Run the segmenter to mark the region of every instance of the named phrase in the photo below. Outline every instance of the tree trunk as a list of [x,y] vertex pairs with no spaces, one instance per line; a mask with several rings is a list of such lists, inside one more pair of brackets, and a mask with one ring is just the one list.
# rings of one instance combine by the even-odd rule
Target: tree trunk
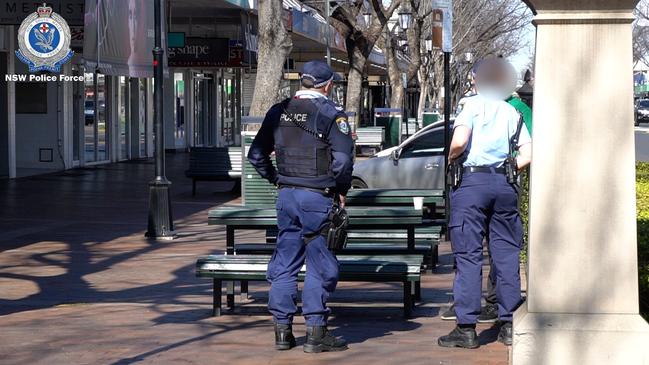
[[349,52],[350,65],[352,66],[349,71],[346,97],[346,103],[345,107],[347,112],[353,112],[357,114],[357,119],[360,118],[360,107],[362,92],[363,71],[368,58],[351,42],[348,42],[348,48],[351,43],[353,48]]
[[399,65],[397,59],[395,46],[390,39],[387,43],[388,47],[385,48],[387,57],[388,67],[388,71],[390,82],[391,91],[390,98],[390,108],[397,109],[403,109],[403,100],[404,92],[402,76],[402,72],[399,68]]
[[363,24],[357,23],[360,7],[354,2],[341,2],[334,13],[332,17],[338,21],[334,26],[341,27],[341,33],[345,35],[350,69],[348,75],[348,79],[345,110],[349,112],[355,112],[360,119],[363,77],[365,66],[375,44],[379,38],[384,28],[394,12],[400,4],[402,0],[392,0],[388,8],[386,10],[380,0],[372,0],[369,2],[372,14],[372,19],[369,26]]
[[428,91],[429,85],[428,78],[424,76],[424,77],[421,78],[420,87],[420,93],[418,106],[417,111],[417,119],[422,122],[422,126],[423,124],[423,115],[426,104],[428,97]]
[[257,62],[258,66],[255,85],[250,112],[250,116],[264,116],[270,107],[279,101],[279,95],[283,74],[284,63],[292,48],[292,40],[285,28],[284,22],[282,2],[274,0],[258,0],[258,17],[259,21]]

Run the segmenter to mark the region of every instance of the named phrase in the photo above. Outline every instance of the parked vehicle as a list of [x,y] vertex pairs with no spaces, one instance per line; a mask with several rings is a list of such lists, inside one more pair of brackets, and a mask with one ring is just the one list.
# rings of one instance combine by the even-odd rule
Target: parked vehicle
[[649,122],[649,99],[641,99],[636,102],[635,107],[635,124],[637,127],[640,123],[645,122]]
[[356,162],[354,166],[352,188],[392,189],[443,189],[445,169],[444,162],[444,123],[440,121],[427,126],[397,146],[382,151],[367,160]]
[[86,100],[84,104],[85,125],[89,125],[93,124],[94,120],[94,114],[95,104],[93,100]]

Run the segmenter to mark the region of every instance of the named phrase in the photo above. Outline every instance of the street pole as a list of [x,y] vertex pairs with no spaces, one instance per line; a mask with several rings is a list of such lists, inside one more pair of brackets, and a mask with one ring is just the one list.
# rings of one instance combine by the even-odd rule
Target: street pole
[[166,179],[165,172],[165,163],[163,109],[163,57],[164,51],[162,48],[162,28],[161,9],[163,0],[154,0],[155,44],[153,51],[154,93],[154,120],[155,152],[155,179],[149,182],[149,202],[148,229],[146,233],[146,237],[158,239],[165,239],[169,240],[174,238],[174,229],[172,215],[170,196],[170,188],[171,182]]
[[326,55],[327,63],[330,67],[331,65],[331,61],[330,40],[331,35],[330,30],[330,4],[329,0],[326,0],[325,3],[326,25]]
[[[448,157],[450,150],[450,121],[451,113],[450,68],[450,64],[451,52],[444,52],[444,143],[445,147],[444,158],[444,165],[447,170],[448,166]],[[444,194],[446,202],[445,207],[445,217],[448,228],[450,213],[450,191],[449,187],[448,174],[444,173],[444,186],[445,192]],[[446,239],[449,240],[449,233],[447,228],[446,233]]]

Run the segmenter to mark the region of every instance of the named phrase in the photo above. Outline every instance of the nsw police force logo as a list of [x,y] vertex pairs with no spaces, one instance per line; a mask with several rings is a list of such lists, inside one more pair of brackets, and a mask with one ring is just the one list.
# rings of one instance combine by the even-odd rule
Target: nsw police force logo
[[43,6],[38,7],[37,11],[28,16],[22,23],[18,32],[18,40],[19,48],[16,52],[17,57],[23,62],[29,66],[29,71],[34,72],[46,70],[53,72],[60,72],[61,65],[70,60],[75,53],[70,49],[71,37],[70,28],[65,20],[44,3]]

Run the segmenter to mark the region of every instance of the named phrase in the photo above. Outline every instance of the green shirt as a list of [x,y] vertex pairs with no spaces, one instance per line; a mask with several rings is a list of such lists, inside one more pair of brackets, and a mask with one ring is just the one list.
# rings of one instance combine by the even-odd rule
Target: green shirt
[[513,96],[506,100],[510,104],[519,112],[523,115],[523,119],[526,126],[531,137],[532,136],[533,126],[533,115],[532,110],[524,101],[517,97]]

